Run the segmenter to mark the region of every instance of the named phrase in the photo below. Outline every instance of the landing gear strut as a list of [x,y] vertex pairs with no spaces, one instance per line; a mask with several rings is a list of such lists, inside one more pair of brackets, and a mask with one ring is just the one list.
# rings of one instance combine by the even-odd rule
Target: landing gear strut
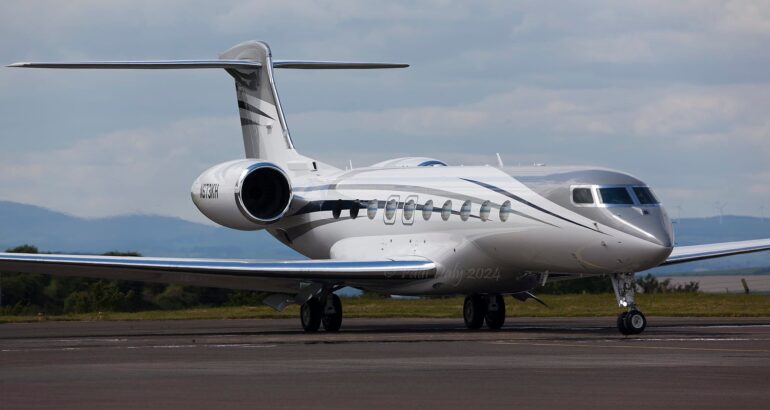
[[635,302],[635,289],[636,285],[633,273],[618,273],[612,275],[612,282],[618,304],[621,307],[627,308],[629,310],[619,315],[617,319],[617,326],[619,331],[624,335],[632,335],[642,333],[646,327],[647,322],[645,316],[637,308]]
[[335,332],[339,330],[341,326],[343,314],[341,300],[335,293],[329,293],[319,298],[314,296],[301,306],[300,313],[300,318],[304,332],[317,332],[322,323],[325,331]]
[[505,305],[503,295],[481,295],[475,294],[466,296],[463,307],[463,316],[466,327],[473,330],[480,329],[486,321],[487,328],[495,330],[500,329],[505,321]]

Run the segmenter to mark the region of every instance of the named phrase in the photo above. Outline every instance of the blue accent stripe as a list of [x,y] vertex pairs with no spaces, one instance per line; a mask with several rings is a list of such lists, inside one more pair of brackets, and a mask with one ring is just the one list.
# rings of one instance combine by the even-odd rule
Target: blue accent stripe
[[418,167],[435,166],[433,165],[447,166],[447,164],[441,161],[435,160],[428,160],[418,164]]

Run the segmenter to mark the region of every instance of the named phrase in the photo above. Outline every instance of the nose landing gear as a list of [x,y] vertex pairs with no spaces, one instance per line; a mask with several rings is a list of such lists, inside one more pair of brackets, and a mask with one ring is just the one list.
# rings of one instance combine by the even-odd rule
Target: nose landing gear
[[633,273],[617,273],[612,275],[612,282],[618,304],[621,307],[626,307],[628,311],[620,314],[617,319],[617,327],[621,334],[628,335],[640,334],[645,330],[647,323],[645,316],[636,308],[635,299],[635,290],[636,284]]

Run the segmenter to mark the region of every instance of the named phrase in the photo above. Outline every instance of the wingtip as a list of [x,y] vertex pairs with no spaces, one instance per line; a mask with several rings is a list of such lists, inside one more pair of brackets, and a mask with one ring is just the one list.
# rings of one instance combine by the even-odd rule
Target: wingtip
[[29,64],[30,63],[24,62],[18,62],[10,64],[9,64],[4,67],[23,67]]

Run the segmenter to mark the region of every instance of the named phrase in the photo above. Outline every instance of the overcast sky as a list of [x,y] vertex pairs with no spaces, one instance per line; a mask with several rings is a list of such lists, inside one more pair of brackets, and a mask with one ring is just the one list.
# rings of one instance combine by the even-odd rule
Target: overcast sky
[[[529,163],[596,165],[624,170],[650,183],[675,217],[680,205],[682,217],[714,215],[716,201],[726,203],[726,214],[760,215],[770,202],[770,1],[501,1],[497,2],[431,1],[414,6],[412,1],[244,1],[79,0],[57,1],[0,1],[0,62],[61,60],[160,59],[212,58],[236,43],[254,38],[268,41],[276,59],[374,60],[411,63],[409,69],[353,72],[278,71],[275,78],[295,144],[302,153],[342,167],[352,158],[355,167],[404,155],[430,156],[459,164],[495,163],[494,152],[500,152],[506,164]],[[0,72],[0,199],[31,203],[89,218],[137,212],[170,215],[203,221],[188,196],[191,183],[207,166],[244,156],[232,81],[224,71],[51,71],[2,68]]]

